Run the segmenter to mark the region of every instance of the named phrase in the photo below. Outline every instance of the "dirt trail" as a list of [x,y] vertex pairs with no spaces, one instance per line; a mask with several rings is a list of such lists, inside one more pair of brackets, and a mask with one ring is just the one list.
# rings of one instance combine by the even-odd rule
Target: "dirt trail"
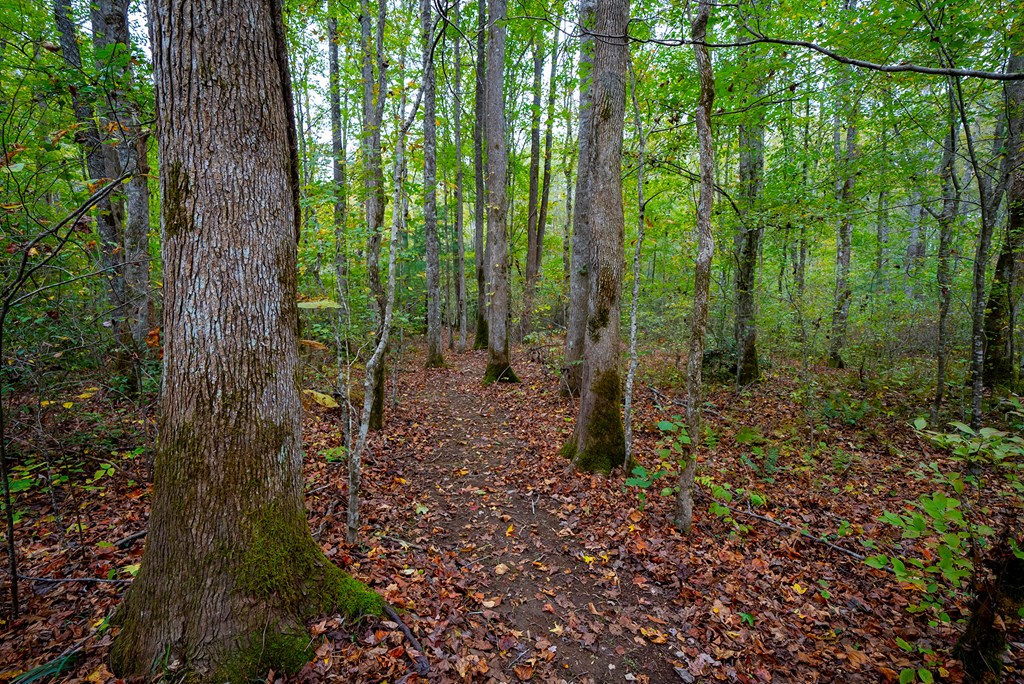
[[[391,541],[406,540],[435,555],[452,558],[467,577],[468,619],[479,620],[491,649],[477,649],[488,662],[487,671],[471,681],[518,681],[523,680],[581,682],[641,681],[664,682],[678,680],[667,660],[669,646],[657,646],[638,634],[640,626],[629,617],[637,606],[631,574],[600,559],[576,526],[587,507],[585,501],[551,492],[561,474],[569,478],[568,462],[550,462],[570,428],[571,402],[558,397],[557,379],[540,365],[523,361],[515,365],[523,384],[485,387],[480,382],[487,360],[482,351],[451,358],[461,367],[402,373],[401,399],[393,417],[413,430],[428,426],[429,439],[400,455],[391,454],[401,465],[400,479],[409,485],[411,517],[384,535]],[[532,420],[534,411],[544,422]],[[619,487],[602,479],[603,486]]]

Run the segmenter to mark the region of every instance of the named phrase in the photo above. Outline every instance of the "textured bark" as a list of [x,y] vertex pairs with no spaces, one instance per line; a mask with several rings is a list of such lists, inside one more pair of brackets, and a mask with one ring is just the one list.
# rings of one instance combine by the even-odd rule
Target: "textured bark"
[[[465,352],[467,345],[467,305],[465,272],[464,207],[464,173],[462,151],[462,83],[461,40],[454,40],[454,114],[453,118],[456,167],[455,202],[455,238],[457,242],[457,269],[455,282],[458,316],[459,338],[457,348],[459,353]],[[456,28],[460,25],[459,1],[455,0],[453,8],[454,21]]]
[[578,166],[575,195],[576,203],[573,213],[572,252],[565,354],[563,368],[563,391],[574,396],[580,393],[583,380],[583,358],[586,336],[589,295],[591,257],[590,234],[591,230],[590,205],[593,195],[589,184],[591,167],[583,161],[589,158],[589,140],[585,140],[584,131],[589,129],[592,112],[593,63],[595,46],[593,31],[595,16],[595,0],[580,0],[580,61],[579,65],[580,83]]
[[637,344],[638,332],[638,306],[642,265],[642,250],[645,237],[646,205],[644,190],[645,174],[646,134],[639,104],[636,93],[636,78],[631,64],[631,95],[635,128],[637,139],[637,235],[632,264],[632,274],[633,280],[630,307],[629,326],[629,363],[626,377],[624,407],[623,411],[625,452],[623,468],[628,473],[632,472],[633,435],[632,420],[633,387],[638,364]]
[[[360,7],[363,94],[362,111],[363,126],[362,137],[364,206],[367,240],[367,265],[371,294],[375,303],[378,325],[375,341],[379,342],[385,301],[385,292],[380,277],[380,254],[385,200],[381,154],[381,139],[386,87],[386,67],[383,44],[386,15],[386,1],[379,0],[375,27],[369,0],[361,0]],[[370,430],[383,429],[383,419],[386,372],[382,370],[373,389],[373,406],[370,423]]]
[[[984,364],[984,378],[986,387],[1001,386],[1012,387],[1015,381],[1015,371],[1013,341],[1013,329],[1015,321],[1015,304],[1020,294],[1021,268],[1021,256],[1024,249],[1024,129],[1024,81],[1011,81],[1004,84],[1007,119],[1007,131],[1005,152],[1009,160],[1005,171],[1010,175],[1006,183],[1007,205],[1007,221],[1002,247],[999,254],[989,293],[985,323],[986,350]],[[1019,48],[1008,63],[1008,70],[1012,72],[1024,71],[1024,55]]]
[[424,217],[427,302],[427,353],[426,366],[430,368],[445,366],[442,348],[441,298],[440,283],[439,242],[437,223],[437,186],[436,103],[435,69],[433,55],[433,35],[432,0],[421,0],[422,58],[423,62],[424,154]]
[[920,299],[922,293],[916,282],[917,275],[924,262],[927,247],[924,239],[922,222],[923,210],[921,191],[915,188],[911,193],[910,203],[907,209],[909,225],[909,235],[904,264],[905,288],[905,294],[909,297]]
[[539,267],[537,259],[539,252],[538,242],[539,236],[539,212],[540,136],[542,84],[544,54],[542,47],[542,38],[534,36],[533,75],[530,146],[529,181],[527,237],[527,249],[522,313],[520,323],[519,334],[520,340],[531,332],[534,294]]
[[474,104],[474,168],[475,190],[474,215],[474,242],[477,289],[477,304],[474,349],[484,349],[488,346],[487,273],[490,262],[489,252],[485,246],[485,188],[484,177],[485,173],[483,152],[484,142],[484,100],[486,65],[485,60],[486,12],[485,0],[478,0],[477,5],[476,69]]
[[298,225],[295,142],[281,5],[233,1],[212,6],[188,0],[155,0],[150,7],[160,147],[165,312],[164,379],[150,521],[141,570],[117,616],[121,628],[110,658],[119,676],[162,674],[167,669],[207,681],[262,679],[267,669],[294,670],[308,657],[304,619],[337,607],[350,614],[381,609],[381,601],[330,564],[312,538],[304,513],[298,378],[296,283],[296,232]]
[[715,180],[714,148],[710,123],[715,87],[713,69],[708,49],[704,44],[712,0],[700,0],[698,10],[691,32],[700,81],[699,94],[695,117],[699,143],[700,173],[700,188],[697,211],[697,228],[698,248],[694,271],[694,294],[687,368],[687,400],[685,418],[690,442],[680,477],[675,526],[686,534],[691,530],[693,519],[693,485],[700,442],[701,420],[702,365],[706,331],[711,270],[714,251],[714,238],[711,225]]
[[489,0],[487,21],[488,33],[484,98],[484,117],[487,149],[486,178],[488,245],[490,260],[488,272],[488,350],[489,358],[484,378],[485,382],[514,382],[519,381],[510,365],[508,324],[509,308],[509,290],[507,254],[507,177],[508,157],[503,86],[506,32],[506,0]]
[[735,322],[734,337],[737,349],[737,386],[742,387],[757,381],[760,375],[756,346],[756,276],[763,225],[756,213],[756,206],[763,188],[764,144],[764,126],[759,122],[739,127],[739,174],[741,207],[740,226],[737,242],[735,285]]
[[[590,104],[592,111],[580,133],[581,148],[580,175],[587,175],[590,193],[590,263],[585,347],[579,412],[571,444],[575,449],[574,462],[580,470],[607,473],[625,462],[625,440],[621,414],[620,323],[624,252],[624,222],[621,170],[626,75],[629,53],[626,33],[629,16],[629,0],[598,0],[595,4],[594,33],[603,37],[594,44]],[[586,137],[586,156],[581,152]]]

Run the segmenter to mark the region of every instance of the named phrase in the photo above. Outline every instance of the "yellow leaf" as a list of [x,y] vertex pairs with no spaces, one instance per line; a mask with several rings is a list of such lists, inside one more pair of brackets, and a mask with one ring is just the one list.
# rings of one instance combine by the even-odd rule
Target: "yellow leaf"
[[48,400],[44,400],[40,402],[40,406],[42,407],[46,407],[50,405],[55,402],[53,402]]
[[507,537],[513,537],[514,535],[514,524],[510,524],[505,533]]
[[798,594],[802,595],[802,594],[806,593],[807,589],[803,587],[798,583],[794,583],[793,587],[792,587],[794,591]]
[[558,636],[562,636],[564,632],[564,627],[560,625],[556,622],[554,627],[548,631]]
[[312,390],[304,389],[303,394],[308,397],[321,406],[328,408],[338,408],[339,405],[335,399],[329,395]]
[[69,409],[73,407],[73,402],[65,402],[61,405],[66,409]]
[[91,398],[95,394],[91,392],[83,392],[75,398],[79,399],[84,400]]

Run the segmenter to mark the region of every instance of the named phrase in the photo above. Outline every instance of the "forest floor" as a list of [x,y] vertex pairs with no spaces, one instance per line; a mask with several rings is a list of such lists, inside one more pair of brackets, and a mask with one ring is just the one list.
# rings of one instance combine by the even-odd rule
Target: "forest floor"
[[[517,385],[482,386],[485,352],[448,355],[449,368],[423,370],[421,349],[414,347],[399,360],[397,388],[384,432],[372,438],[365,465],[362,508],[365,542],[356,548],[344,544],[345,465],[326,458],[340,445],[339,412],[313,407],[305,424],[307,496],[311,528],[329,557],[381,592],[400,612],[431,660],[429,676],[415,675],[403,634],[389,621],[347,625],[331,615],[310,626],[317,658],[291,681],[388,682],[764,682],[896,682],[903,667],[928,667],[939,681],[959,681],[958,665],[948,656],[958,629],[907,613],[916,591],[844,552],[867,553],[862,542],[909,553],[914,548],[877,517],[934,488],[924,474],[925,463],[949,464],[900,417],[891,397],[878,392],[871,412],[839,411],[840,421],[817,417],[812,451],[807,411],[794,400],[800,388],[789,369],[781,368],[759,386],[741,393],[725,387],[711,393],[706,417],[711,429],[698,474],[767,499],[757,507],[738,495],[731,515],[711,516],[708,486],[698,494],[694,532],[684,538],[670,524],[675,499],[652,490],[644,507],[619,473],[609,477],[576,473],[557,451],[570,435],[576,406],[560,395],[551,351],[539,346],[516,356]],[[42,579],[23,581],[23,617],[0,622],[0,682],[75,650],[62,681],[112,682],[104,661],[113,635],[104,625],[140,560],[149,501],[142,460],[131,455],[131,434],[149,419],[126,407],[114,418],[126,426],[124,443],[96,461],[113,464],[115,471],[79,473],[77,482],[27,492],[17,530],[23,575]],[[636,451],[639,462],[653,469],[661,435],[655,425],[680,411],[661,408],[681,392],[668,387],[653,391],[645,381],[637,392]],[[1024,639],[1017,623],[1008,660],[1010,678],[1024,672]],[[65,458],[90,459],[89,444],[68,440],[59,446]],[[78,418],[67,417],[48,426],[75,434]],[[904,651],[896,640],[935,651],[932,656]],[[947,608],[955,621],[966,609],[962,600]],[[999,502],[980,502],[989,507],[997,524]]]

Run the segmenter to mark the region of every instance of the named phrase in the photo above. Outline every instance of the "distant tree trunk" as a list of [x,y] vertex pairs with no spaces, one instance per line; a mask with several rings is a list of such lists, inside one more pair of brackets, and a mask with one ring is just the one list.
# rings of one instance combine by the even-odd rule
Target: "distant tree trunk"
[[[385,194],[381,156],[381,139],[386,87],[386,66],[383,53],[384,32],[386,16],[386,0],[378,0],[375,34],[369,0],[360,0],[363,97],[362,109],[363,127],[362,135],[364,188],[364,206],[367,234],[367,264],[369,284],[378,319],[376,338],[379,342],[385,302],[385,292],[380,279],[380,252],[384,214]],[[373,388],[373,404],[370,422],[370,430],[383,429],[383,420],[386,370],[382,369]]]
[[838,114],[835,132],[835,142],[837,167],[842,170],[842,178],[837,182],[838,188],[837,197],[842,207],[842,215],[839,222],[837,237],[836,274],[834,305],[832,316],[828,364],[834,368],[845,368],[845,363],[842,356],[846,341],[849,313],[852,296],[852,288],[849,280],[852,244],[852,203],[856,176],[852,167],[856,154],[857,129],[853,123],[856,113],[856,106],[850,112],[851,119],[845,130],[845,151],[841,151],[839,139]]
[[423,99],[424,117],[423,130],[424,174],[423,178],[424,206],[424,218],[427,301],[427,352],[426,367],[431,368],[441,367],[445,364],[442,348],[441,300],[439,270],[439,241],[437,225],[436,136],[435,75],[433,52],[432,0],[421,0],[422,19]]
[[603,37],[594,43],[590,104],[592,111],[578,132],[581,144],[580,175],[588,177],[592,260],[589,272],[588,307],[582,381],[578,416],[573,437],[567,446],[577,467],[582,471],[608,473],[625,462],[625,442],[621,412],[622,394],[620,368],[620,323],[624,252],[624,218],[622,196],[621,164],[625,103],[625,87],[629,50],[626,33],[629,16],[629,0],[596,0],[594,16],[594,33]]
[[[381,599],[331,564],[311,536],[304,509],[296,293],[296,246],[299,224],[297,152],[283,20],[279,3],[229,0],[214,6],[190,0],[156,0],[150,5],[161,169],[165,317],[164,378],[151,514],[142,566],[114,620],[121,626],[110,659],[118,676],[150,676],[179,664],[182,678],[209,681],[264,679],[266,671],[294,672],[311,657],[305,620],[336,609],[352,616],[383,610]],[[200,74],[194,64],[212,65],[213,72]],[[230,79],[217,70],[230,66]]]
[[710,13],[711,0],[700,0],[697,15],[692,25],[691,34],[700,82],[696,119],[699,148],[700,170],[700,187],[697,211],[697,232],[698,240],[697,259],[694,266],[694,296],[690,324],[690,341],[687,366],[687,400],[685,414],[687,434],[690,440],[680,478],[675,525],[680,531],[687,533],[691,530],[693,518],[693,487],[701,435],[702,364],[706,331],[711,270],[714,251],[714,239],[711,223],[714,194],[714,149],[710,122],[715,89],[713,69],[708,49],[705,43],[707,25]]
[[474,102],[474,163],[475,185],[474,220],[475,237],[474,242],[477,288],[477,304],[474,349],[487,349],[489,336],[488,329],[487,294],[487,270],[490,264],[489,243],[485,246],[485,170],[483,157],[485,104],[484,99],[486,67],[485,54],[485,37],[487,28],[485,0],[477,0],[476,72]]
[[759,122],[739,126],[739,172],[741,207],[740,226],[737,244],[735,286],[735,326],[734,335],[737,348],[737,387],[743,387],[757,381],[760,376],[756,345],[756,276],[763,224],[756,212],[756,206],[762,191],[764,159],[764,126]]
[[[583,160],[589,158],[589,141],[581,134],[578,141],[579,164],[577,173],[575,197],[576,203],[573,215],[572,250],[566,341],[563,370],[563,391],[568,394],[579,395],[583,382],[583,362],[588,311],[591,262],[591,204],[593,194],[589,185],[591,168]],[[579,131],[589,130],[592,116],[593,63],[595,48],[593,29],[595,18],[595,0],[580,0],[580,57],[579,70],[580,78]]]
[[538,270],[538,264],[535,259],[538,252],[538,231],[540,148],[540,135],[542,82],[544,55],[541,36],[534,36],[533,68],[533,104],[531,108],[530,160],[529,169],[529,194],[527,212],[528,216],[527,233],[527,252],[523,298],[523,308],[520,322],[519,335],[520,340],[531,332],[533,300]]
[[576,157],[575,153],[577,146],[573,144],[572,135],[572,111],[570,105],[567,101],[566,108],[565,128],[566,130],[563,157],[563,168],[565,180],[566,196],[566,212],[562,238],[562,259],[563,267],[561,293],[560,320],[560,325],[567,325],[568,318],[569,292],[571,284],[572,250],[572,223],[574,214],[573,199],[574,190],[573,177]]
[[[118,348],[115,361],[119,372],[128,371],[133,380],[139,377],[132,367],[136,361],[131,350],[134,344],[131,332],[127,325],[126,312],[126,293],[122,236],[123,207],[119,192],[105,197],[96,206],[96,221],[99,240],[99,260],[107,286],[112,326]],[[103,137],[98,126],[93,104],[85,99],[80,89],[74,88],[71,92],[72,108],[81,128],[76,138],[81,144],[85,155],[87,172],[92,183],[101,184],[120,175],[116,154],[111,146],[103,144]],[[83,66],[75,28],[70,0],[53,0],[54,17],[60,40],[62,57],[72,71],[80,73]],[[103,27],[99,26],[101,37]]]
[[[457,270],[455,282],[458,315],[459,337],[457,348],[458,353],[465,353],[467,346],[467,307],[465,265],[464,218],[463,214],[464,200],[464,173],[462,151],[462,100],[461,41],[457,38],[454,42],[454,141],[456,165],[455,206],[455,238],[457,242]],[[455,0],[453,8],[454,22],[457,28],[460,23],[460,10],[459,1]]]
[[506,0],[489,0],[487,24],[488,28],[484,109],[487,147],[487,178],[488,250],[490,254],[488,292],[488,347],[489,359],[484,378],[485,383],[519,381],[510,364],[508,320],[510,299],[508,275],[507,232],[507,205],[508,155],[505,124],[504,83]]
[[[1004,153],[1009,157],[1005,172],[1011,175],[1006,183],[1007,201],[1007,224],[1002,247],[998,257],[989,294],[985,322],[986,348],[984,366],[985,385],[1012,387],[1016,378],[1012,347],[1014,310],[1019,295],[1021,254],[1024,249],[1024,129],[1024,81],[1010,81],[1004,85],[1007,117],[1007,133]],[[1024,51],[1018,51],[1010,60],[1007,67],[1010,72],[1024,72]]]
[[936,351],[937,369],[936,388],[931,415],[933,422],[938,422],[945,391],[947,357],[948,317],[952,294],[952,274],[950,262],[950,247],[959,210],[960,193],[955,174],[956,145],[958,137],[958,126],[955,119],[951,92],[950,91],[949,130],[945,138],[943,157],[940,171],[943,187],[942,195],[943,203],[941,213],[938,217],[939,231],[939,247],[937,271],[937,283],[939,291],[939,312]]
[[[106,94],[106,115],[112,124],[111,129],[117,141],[115,151],[117,175],[123,172],[133,174],[125,190],[127,214],[123,219],[123,246],[124,310],[125,322],[132,339],[133,366],[136,373],[140,370],[138,357],[146,348],[145,342],[149,327],[148,313],[149,297],[149,240],[150,218],[148,172],[148,134],[141,129],[139,107],[130,101],[126,91],[132,87],[133,75],[128,55],[131,49],[128,12],[130,3],[126,0],[100,0],[91,8],[95,46],[110,56],[106,60],[115,69],[110,75],[112,83]],[[109,72],[111,67],[100,63],[101,72]]]
[[559,29],[556,25],[553,35],[549,81],[544,148],[543,177],[541,193],[541,200],[537,228],[536,252],[533,257],[535,263],[534,268],[539,280],[542,276],[544,241],[548,216],[550,190],[552,182],[551,164],[552,158],[553,132],[553,126],[555,115],[555,103],[558,60]]
[[349,399],[349,383],[348,368],[349,354],[347,326],[350,322],[348,280],[348,257],[347,234],[348,211],[347,144],[348,116],[348,91],[345,92],[345,117],[342,119],[340,66],[339,61],[337,19],[332,12],[328,20],[330,109],[332,140],[332,166],[335,198],[333,219],[335,243],[335,259],[336,294],[340,307],[337,311],[335,337],[337,356],[337,393],[341,397],[342,425],[346,450],[350,453],[352,444],[352,429]]
[[911,192],[910,203],[908,207],[909,235],[904,267],[905,283],[905,292],[907,297],[920,298],[921,291],[914,282],[926,256],[926,246],[922,228],[923,201],[921,191],[915,187]]

